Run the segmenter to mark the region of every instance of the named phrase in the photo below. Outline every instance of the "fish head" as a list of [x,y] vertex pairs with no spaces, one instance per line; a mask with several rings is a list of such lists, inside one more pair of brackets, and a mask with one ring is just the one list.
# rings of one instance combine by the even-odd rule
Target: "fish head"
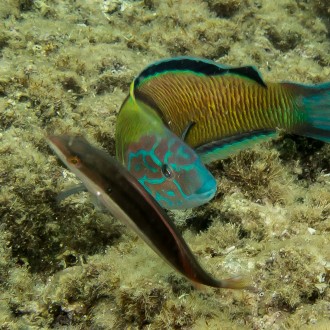
[[125,162],[128,169],[161,206],[167,209],[186,209],[196,207],[206,203],[215,195],[216,189],[216,181],[192,148],[191,148],[173,133],[167,129],[164,129],[163,134],[148,134],[141,136],[138,142],[134,142],[129,145],[126,151]]

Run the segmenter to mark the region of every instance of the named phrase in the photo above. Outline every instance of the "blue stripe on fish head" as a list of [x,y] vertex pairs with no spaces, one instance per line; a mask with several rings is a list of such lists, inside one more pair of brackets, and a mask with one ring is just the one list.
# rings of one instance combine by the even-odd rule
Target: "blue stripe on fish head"
[[183,209],[192,208],[203,204],[209,201],[214,195],[216,191],[216,181],[209,171],[208,171],[194,151],[173,133],[166,129],[164,135],[148,135],[142,136],[138,142],[131,143],[126,152],[126,162],[128,170],[135,176],[144,187],[158,202],[163,207],[169,209]]

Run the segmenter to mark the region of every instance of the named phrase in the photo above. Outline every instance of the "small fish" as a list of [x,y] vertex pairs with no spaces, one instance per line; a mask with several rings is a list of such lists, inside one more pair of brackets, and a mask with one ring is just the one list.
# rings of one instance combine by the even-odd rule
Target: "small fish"
[[[253,66],[233,67],[218,64],[209,60],[187,57],[178,57],[155,62],[143,70],[132,83],[129,95],[124,102],[119,113],[116,129],[117,156],[119,160],[127,166],[129,157],[133,153],[148,151],[149,147],[145,146],[142,138],[145,130],[149,125],[147,118],[141,121],[137,119],[131,120],[133,113],[148,113],[158,121],[158,126],[162,125],[167,128],[184,142],[194,149],[204,164],[227,157],[258,142],[277,136],[279,130],[330,142],[330,82],[314,85],[306,85],[289,82],[272,83],[263,81],[259,72]],[[165,187],[166,179],[153,187],[148,175],[149,170],[152,166],[147,158],[139,158],[129,170],[146,188],[154,196]],[[180,194],[180,187],[187,190],[196,178],[196,172],[192,171],[178,182],[179,186],[175,194],[176,203],[172,204],[159,202],[165,208],[176,208],[178,203],[181,208],[190,208],[186,203],[186,196]],[[168,150],[168,143],[163,139],[163,156]],[[156,172],[162,167],[161,154],[158,154],[159,164]],[[175,168],[175,159],[170,165]],[[202,199],[195,204],[203,204]],[[146,175],[141,179],[142,171]],[[192,197],[198,199],[198,193]],[[148,130],[149,137],[153,133]]]
[[92,146],[83,137],[63,136],[48,136],[49,145],[66,166],[82,181],[88,191],[97,198],[98,202],[114,216],[136,232],[148,245],[172,267],[194,283],[219,288],[226,288],[237,289],[250,288],[245,280],[240,277],[236,277],[220,280],[215,279],[203,269],[178,231],[172,221],[162,208],[129,171],[114,158],[110,156],[105,152]]

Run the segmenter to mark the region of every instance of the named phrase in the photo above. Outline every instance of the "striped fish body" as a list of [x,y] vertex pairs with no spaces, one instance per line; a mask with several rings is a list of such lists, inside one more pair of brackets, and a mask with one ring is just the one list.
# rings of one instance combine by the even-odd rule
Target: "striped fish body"
[[[304,121],[297,110],[297,105],[294,100],[293,93],[280,84],[268,84],[266,88],[251,80],[233,75],[209,77],[205,76],[197,76],[190,73],[165,73],[143,84],[136,89],[135,95],[157,110],[163,120],[173,132],[180,136],[189,122],[197,123],[189,132],[186,142],[194,148],[198,147],[206,143],[226,137],[238,135],[247,132],[263,130],[273,130],[277,127],[282,128],[290,128]],[[169,94],[166,98],[164,94]]]
[[257,142],[276,136],[279,129],[292,133],[303,135],[330,142],[330,82],[317,85],[304,85],[287,82],[277,83],[265,83],[256,68],[249,66],[236,68],[217,64],[207,60],[185,57],[180,57],[157,62],[145,68],[132,82],[129,95],[125,100],[119,113],[116,126],[116,150],[118,158],[139,181],[150,194],[165,208],[188,208],[200,205],[212,198],[216,190],[215,180],[202,164],[227,157]]
[[210,61],[183,57],[157,62],[146,68],[134,81],[134,94],[136,101],[155,111],[169,129],[179,136],[193,123],[184,141],[195,149],[205,163],[218,159],[225,158],[229,155],[244,148],[250,143],[274,136],[279,128],[289,132],[318,138],[325,141],[329,142],[330,116],[330,83],[318,85],[301,85],[287,82],[279,83],[265,83],[258,72],[254,67],[247,67],[233,68],[219,65]]

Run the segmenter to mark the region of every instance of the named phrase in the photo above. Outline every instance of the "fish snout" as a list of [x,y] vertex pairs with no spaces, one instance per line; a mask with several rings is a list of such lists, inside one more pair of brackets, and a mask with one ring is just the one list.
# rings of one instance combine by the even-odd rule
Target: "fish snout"
[[199,204],[195,206],[197,206],[201,205],[207,202],[213,198],[217,190],[216,181],[213,176],[209,176],[211,177],[203,181],[203,183],[199,189],[197,190],[192,198],[196,199],[197,203],[199,200]]

